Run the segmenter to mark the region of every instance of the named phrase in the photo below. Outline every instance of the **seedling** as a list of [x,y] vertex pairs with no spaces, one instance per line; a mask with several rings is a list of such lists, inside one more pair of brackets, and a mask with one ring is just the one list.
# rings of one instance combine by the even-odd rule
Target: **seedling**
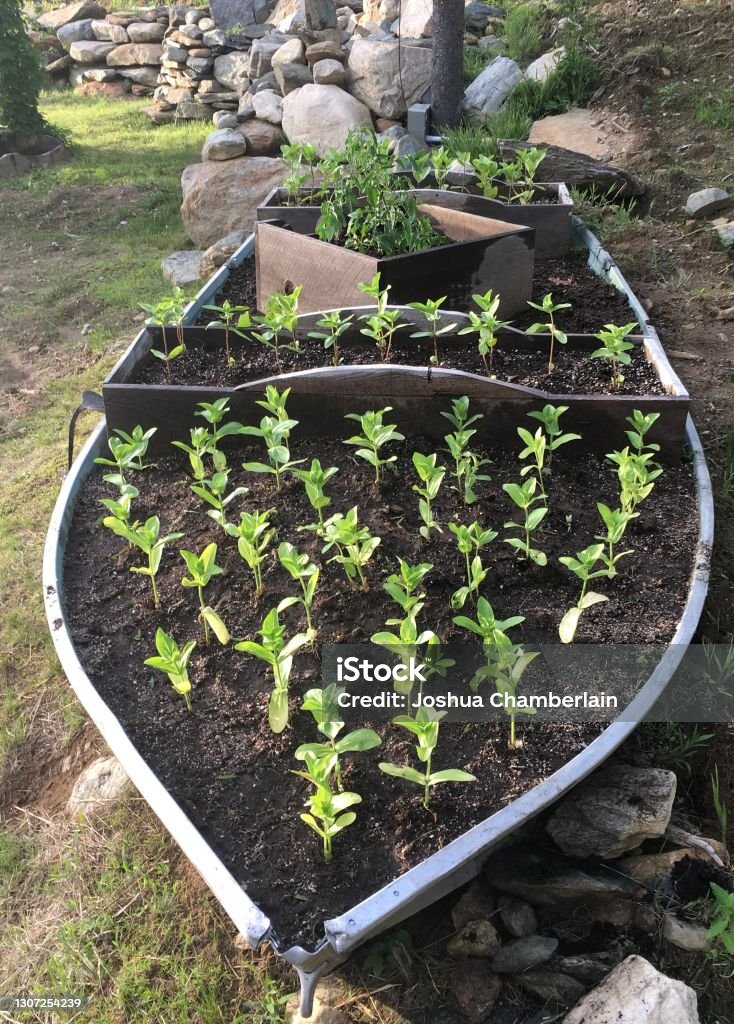
[[638,327],[638,323],[634,322],[623,326],[617,326],[613,324],[606,324],[604,328],[593,336],[603,343],[601,347],[591,353],[592,358],[602,359],[610,364],[612,372],[612,389],[618,391],[625,379],[621,370],[621,366],[627,366],[631,364],[631,357],[629,353],[635,348],[634,344],[626,340],[627,335]]
[[[415,593],[422,581],[433,566],[428,563],[410,565],[399,558],[400,577],[393,573],[383,585],[385,590],[404,612],[404,618],[389,618],[385,625],[399,627],[398,633],[383,630],[371,636],[371,642],[387,648],[393,653],[397,653],[404,664],[410,666],[411,659],[417,659],[419,647],[426,644],[436,644],[439,638],[430,630],[418,632],[417,617],[423,607],[426,593]],[[413,679],[409,677],[404,680],[394,679],[394,689],[399,693],[407,694],[412,691]]]
[[644,414],[639,410],[634,410],[631,416],[626,418],[626,422],[630,424],[632,430],[626,431],[626,435],[632,447],[638,455],[653,454],[660,451],[660,445],[645,441],[645,436],[660,417],[659,413]]
[[337,467],[331,467],[325,470],[321,466],[319,459],[313,459],[309,470],[293,469],[293,475],[303,482],[309,502],[318,514],[318,523],[298,528],[302,530],[312,530],[320,536],[324,536],[324,528],[323,509],[331,505],[331,500],[324,492],[324,487],[335,474],[339,471]]
[[156,632],[155,642],[158,655],[146,659],[144,663],[149,666],[165,673],[176,691],[184,697],[188,711],[192,710],[190,694],[192,688],[188,675],[187,667],[192,653],[196,647],[195,641],[188,641],[181,650],[174,639],[159,627]]
[[190,551],[183,549],[179,552],[186,563],[190,576],[182,578],[182,587],[195,587],[198,593],[200,608],[200,617],[204,624],[206,646],[210,643],[209,630],[210,625],[221,645],[226,645],[230,639],[230,634],[220,616],[209,606],[204,603],[203,590],[213,577],[222,573],[223,569],[216,564],[217,544],[211,543],[205,547],[200,557]]
[[266,416],[261,419],[259,427],[248,426],[242,428],[241,433],[247,436],[253,436],[262,438],[266,448],[269,460],[269,464],[258,462],[243,463],[243,467],[246,471],[261,474],[269,474],[275,476],[276,490],[280,491],[282,474],[301,464],[305,460],[292,460],[288,443],[290,432],[299,422],[291,419],[284,419],[278,420],[271,416]]
[[332,683],[321,689],[312,689],[306,692],[301,708],[312,715],[319,732],[327,739],[328,743],[309,743],[300,745],[296,750],[295,757],[300,760],[305,760],[307,755],[313,755],[318,758],[331,757],[336,754],[335,773],[337,789],[343,791],[340,757],[345,754],[363,752],[381,745],[381,739],[374,730],[366,728],[357,729],[337,739],[344,726],[338,701],[339,695],[345,692],[345,688]]
[[476,777],[463,770],[457,769],[447,769],[436,772],[431,771],[432,757],[438,742],[440,721],[446,714],[421,706],[417,712],[415,718],[405,715],[394,718],[393,723],[411,732],[416,738],[416,752],[418,759],[425,767],[423,773],[409,766],[400,766],[382,761],[378,766],[384,773],[420,785],[423,790],[423,806],[429,810],[431,789],[438,784],[449,782],[467,782],[476,781]]
[[275,733],[283,732],[288,723],[288,686],[294,655],[305,645],[311,642],[311,637],[306,633],[295,634],[290,640],[286,640],[286,626],[280,623],[279,614],[297,602],[298,598],[290,597],[284,599],[268,612],[258,632],[263,642],[243,641],[235,644],[235,649],[252,655],[266,662],[272,668],[274,685],[269,702],[268,719],[271,730]]
[[431,162],[435,179],[438,189],[442,190],[446,188],[448,176],[453,159],[452,154],[445,147],[438,147],[431,150]]
[[520,530],[525,534],[523,538],[505,538],[504,542],[517,550],[524,557],[532,561],[539,566],[544,566],[548,563],[546,554],[532,546],[532,535],[546,516],[548,509],[545,503],[536,508],[531,507],[542,499],[536,492],[537,485],[536,478],[532,477],[522,484],[510,483],[503,484],[502,488],[512,500],[522,511],[524,515],[524,522],[520,524],[512,521],[504,522],[504,528]]
[[190,444],[180,441],[172,441],[171,444],[187,453],[195,481],[202,481],[206,475],[206,469],[204,459],[211,452],[212,438],[211,432],[203,427],[190,428]]
[[444,437],[455,464],[454,472],[458,485],[457,489],[462,495],[465,504],[473,504],[476,500],[474,488],[477,482],[490,480],[490,476],[480,473],[480,469],[490,464],[491,460],[482,458],[468,449],[469,442],[477,431],[468,429],[471,424],[483,418],[482,414],[469,415],[469,397],[463,396],[452,401],[452,413],[445,412],[440,413],[456,427],[455,432]]
[[382,362],[389,362],[392,352],[393,339],[396,332],[405,325],[399,323],[402,315],[400,309],[388,309],[389,284],[384,290],[380,288],[380,275],[378,271],[371,281],[358,284],[359,290],[376,300],[376,312],[364,315],[359,319],[368,325],[361,329],[360,333],[374,340],[377,346]]
[[445,474],[445,467],[436,466],[437,455],[434,453],[430,455],[425,455],[415,452],[412,457],[413,464],[420,479],[424,486],[413,485],[411,489],[419,495],[419,511],[424,525],[419,528],[420,535],[426,540],[430,539],[431,530],[442,532],[440,525],[434,520],[431,506],[431,502],[436,499]]
[[232,304],[229,300],[224,300],[221,305],[212,304],[206,305],[202,308],[218,314],[221,319],[207,323],[207,330],[214,328],[223,329],[225,337],[225,350],[227,365],[232,366],[236,363],[231,353],[230,340],[230,334],[233,333],[245,338],[243,331],[251,327],[251,320],[248,306]]
[[603,564],[604,544],[600,543],[589,546],[574,557],[569,556],[562,556],[558,560],[580,578],[582,582],[581,594],[578,603],[568,610],[563,617],[559,626],[559,635],[562,642],[567,644],[573,642],[581,615],[586,610],[594,605],[608,600],[607,596],[587,590],[589,582],[596,578],[608,575],[606,566],[600,569],[594,568],[601,560]]
[[490,529],[484,531],[477,521],[468,526],[451,522],[449,528],[456,538],[457,547],[460,553],[464,553],[467,585],[460,588],[451,596],[451,608],[458,609],[463,607],[468,597],[472,596],[475,601],[478,595],[480,586],[488,574],[488,570],[483,567],[479,551],[497,537],[497,532]]
[[141,550],[148,557],[148,565],[141,567],[131,567],[129,571],[148,576],[151,581],[155,608],[161,607],[155,579],[159,568],[164,548],[166,544],[181,538],[184,533],[176,532],[160,537],[160,519],[156,516],[152,516],[142,525],[137,522],[131,525],[118,520],[108,524],[114,533],[127,539],[130,543]]
[[288,572],[292,579],[299,582],[304,596],[300,599],[306,614],[308,632],[315,640],[316,634],[311,618],[311,610],[318,583],[320,571],[318,567],[309,560],[308,553],[299,553],[293,545],[287,542],[279,544],[278,557],[280,562],[284,569]]
[[493,157],[486,155],[482,155],[472,160],[472,166],[476,173],[477,177],[477,184],[484,197],[492,199],[496,198],[498,194],[498,187],[496,183],[496,179],[500,170],[500,165]]
[[566,345],[568,336],[556,326],[555,315],[559,310],[571,308],[571,303],[554,303],[552,293],[547,293],[540,304],[528,302],[529,306],[546,314],[549,319],[545,322],[536,322],[527,328],[527,334],[548,333],[550,337],[550,343],[548,369],[549,376],[554,368],[554,347],[556,343]]
[[150,428],[145,432],[140,425],[136,425],[130,434],[120,429],[116,429],[115,432],[121,439],[137,451],[137,457],[132,456],[131,467],[139,472],[149,467],[143,464],[143,460],[147,452],[150,439],[157,431],[157,427]]
[[355,454],[373,466],[375,470],[375,483],[379,484],[381,467],[391,466],[398,460],[396,455],[383,459],[380,455],[380,451],[388,442],[405,440],[404,436],[396,430],[396,424],[384,424],[383,416],[393,409],[389,406],[377,411],[368,411],[363,414],[348,414],[344,417],[360,424],[362,431],[362,435],[354,435],[346,440],[345,444],[362,446],[357,449]]
[[326,543],[322,549],[325,553],[335,545],[339,553],[328,560],[341,564],[349,581],[353,586],[358,579],[361,589],[366,592],[370,589],[363,571],[381,542],[381,538],[372,536],[367,527],[358,526],[358,509],[355,505],[346,515],[338,513],[328,519],[325,523],[324,536]]
[[[261,330],[253,333],[253,337],[273,351],[278,374],[283,372],[280,354],[283,349],[298,353],[300,349],[296,335],[298,319],[298,300],[303,286],[299,285],[289,294],[273,292],[266,300],[264,314],[254,318],[255,322],[262,326]],[[289,333],[291,339],[288,343],[282,340],[283,331]]]
[[603,542],[606,546],[606,552],[601,556],[607,567],[607,573],[610,579],[616,575],[616,564],[621,558],[634,553],[629,550],[614,554],[614,546],[620,543],[629,522],[633,519],[638,517],[639,513],[627,512],[620,508],[613,510],[603,503],[597,502],[597,508],[606,529],[606,535],[597,535],[595,539]]
[[715,899],[715,912],[707,934],[709,940],[717,939],[729,955],[734,957],[734,892],[730,892],[716,883],[710,882],[710,890]]
[[537,481],[540,488],[540,500],[547,506],[547,497],[544,487],[543,471],[547,444],[545,435],[541,427],[537,428],[534,435],[524,428],[520,427],[517,430],[518,435],[525,445],[518,456],[522,460],[532,458],[533,462],[521,468],[521,475],[524,476],[535,471]]
[[190,485],[192,492],[212,507],[207,511],[207,515],[224,530],[226,531],[228,523],[226,516],[226,509],[236,498],[249,493],[249,489],[241,486],[236,488],[227,494],[227,490],[229,475],[229,470],[225,469],[214,473],[212,477]]
[[119,500],[109,499],[100,499],[101,504],[108,510],[109,515],[104,517],[102,520],[103,525],[110,529],[114,529],[114,524],[120,522],[124,524],[128,524],[130,519],[132,502],[139,494],[138,490],[134,486],[127,484],[123,484],[120,490]]
[[323,331],[309,332],[309,337],[323,341],[325,351],[332,351],[332,366],[338,366],[342,363],[339,345],[340,340],[343,334],[352,327],[353,315],[343,317],[340,310],[334,310],[324,314],[321,320],[317,321],[317,327],[323,327]]
[[197,403],[198,409],[194,414],[201,417],[211,426],[211,430],[203,427],[191,428],[190,433],[191,445],[175,440],[171,444],[187,452],[195,480],[200,481],[206,477],[205,457],[211,456],[214,470],[218,472],[226,470],[227,462],[225,453],[220,450],[219,444],[224,438],[242,433],[244,429],[240,423],[235,421],[224,423],[224,418],[229,410],[229,399],[223,398],[211,403],[203,402]]
[[442,327],[438,327],[441,317],[440,307],[446,300],[446,295],[436,300],[427,300],[423,303],[419,302],[413,302],[408,305],[422,314],[429,325],[429,329],[412,333],[409,337],[418,339],[423,338],[431,338],[434,352],[431,361],[432,365],[439,366],[440,362],[438,350],[438,337],[451,333],[456,330],[457,325],[451,321]]
[[562,446],[572,441],[581,439],[580,435],[573,433],[563,433],[560,424],[560,417],[569,410],[567,406],[555,406],[546,403],[542,410],[528,413],[529,417],[538,420],[542,425],[546,435],[546,465],[550,469],[552,458],[552,453]]
[[406,162],[411,171],[414,182],[416,186],[420,186],[423,181],[431,174],[431,151],[426,150],[411,154],[406,158]]
[[[173,295],[162,298],[159,302],[153,305],[140,304],[142,309],[149,314],[146,324],[160,327],[163,345],[163,351],[150,348],[151,354],[164,363],[168,380],[171,381],[171,362],[185,352],[185,345],[183,339],[182,322],[186,306],[182,289],[177,287]],[[169,348],[166,328],[172,325],[176,327],[177,343],[173,348]]]
[[314,754],[305,754],[306,770],[294,772],[315,786],[315,791],[308,799],[307,803],[310,813],[301,813],[300,818],[322,838],[324,861],[329,864],[333,857],[332,841],[335,836],[356,820],[356,813],[347,809],[361,802],[362,797],[353,792],[339,792],[335,794],[331,789],[330,780],[334,767],[336,754],[329,757],[320,757]]
[[491,376],[493,352],[498,340],[497,335],[498,331],[507,327],[511,323],[499,320],[496,315],[501,299],[490,290],[483,295],[475,294],[472,299],[480,307],[481,313],[469,312],[470,325],[460,330],[459,334],[477,333],[478,337],[478,350],[483,362],[487,376]]
[[270,517],[276,510],[272,508],[262,512],[242,512],[239,525],[228,523],[225,528],[229,535],[237,538],[238,550],[240,555],[252,571],[255,583],[255,596],[260,597],[264,591],[262,576],[262,565],[269,547],[276,533],[275,529],[270,522]]
[[631,453],[628,445],[623,450],[610,453],[606,456],[617,468],[617,473],[620,484],[620,503],[623,511],[631,513],[649,496],[653,489],[655,480],[662,474],[662,467],[653,461],[653,455],[659,451],[659,445],[645,442],[645,436],[660,415],[655,413],[645,415],[636,409],[627,421],[634,428],[626,433],[631,445],[635,450]]
[[[406,615],[417,614],[416,606],[422,607],[422,602],[425,597],[425,593],[416,593],[424,579],[434,566],[430,563],[423,563],[412,565],[398,557],[400,575],[392,574],[383,585],[384,589],[395,603],[399,606]],[[388,620],[388,624],[399,624],[400,620]]]
[[[121,490],[126,486],[125,474],[130,471],[138,471],[145,468],[142,461],[147,449],[150,436],[154,433],[156,428],[152,428],[137,439],[120,431],[115,432],[121,436],[113,436],[108,439],[108,446],[113,459],[98,457],[94,460],[96,464],[113,467],[117,472],[104,474],[103,479]],[[132,434],[143,429],[137,426]]]
[[[315,169],[317,162],[317,153],[314,146],[307,143],[297,142],[280,146],[283,160],[289,168],[289,174],[284,178],[283,183],[291,200],[299,201],[299,191],[310,178],[310,192],[311,196],[315,191]],[[304,162],[308,163],[309,169],[303,173],[299,173],[299,169],[303,166]]]

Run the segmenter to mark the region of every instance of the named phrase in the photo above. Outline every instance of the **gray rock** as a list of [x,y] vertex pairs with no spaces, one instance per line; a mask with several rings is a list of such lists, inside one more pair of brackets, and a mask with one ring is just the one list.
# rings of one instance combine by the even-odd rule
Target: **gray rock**
[[260,119],[279,126],[282,122],[283,114],[283,98],[272,90],[262,90],[252,97],[252,107],[254,108],[255,116]]
[[320,85],[330,85],[343,86],[346,80],[346,71],[341,61],[333,59],[322,59],[313,64],[312,69],[314,83]]
[[176,118],[182,120],[209,120],[211,117],[211,111],[206,105],[193,101],[184,99],[179,101],[176,106]]
[[726,248],[734,247],[734,221],[719,225],[716,229],[719,239]]
[[682,982],[669,978],[658,971],[642,957],[634,955],[624,960],[600,985],[585,996],[564,1018],[563,1024],[659,1024],[699,1024],[696,993]]
[[188,58],[188,50],[184,47],[168,41],[166,45],[166,49],[163,51],[165,59],[183,64]]
[[216,80],[226,87],[240,95],[249,87],[249,79],[248,70],[250,62],[249,53],[233,52],[217,56],[214,61],[214,76]]
[[158,80],[159,68],[155,66],[142,67],[122,68],[116,69],[119,74],[137,84],[152,88],[156,86]]
[[238,123],[236,114],[225,111],[216,111],[213,116],[212,120],[216,128],[225,129],[232,129],[236,128]]
[[73,787],[67,803],[67,812],[73,816],[92,813],[117,800],[124,794],[129,784],[128,777],[119,761],[115,757],[97,758],[80,774]]
[[193,57],[191,56],[187,59],[186,66],[200,76],[210,72],[213,66],[213,60],[209,57]]
[[105,19],[91,21],[94,38],[100,41],[109,41],[118,44],[127,43],[129,39],[126,28],[120,25],[116,25],[111,23]]
[[672,914],[665,914],[663,920],[663,927],[662,931],[664,938],[677,947],[690,952],[707,953],[712,947],[712,942],[708,937],[708,929],[701,925],[682,920]]
[[676,789],[676,778],[673,772],[660,769],[639,768],[623,765],[615,765],[597,772],[576,788],[564,799],[548,821],[546,828],[556,844],[564,853],[579,857],[596,856],[613,859],[637,847],[643,840],[662,837],[669,823]]
[[199,25],[201,20],[204,16],[204,12],[199,9],[191,9],[186,12],[184,20],[186,25]]
[[162,47],[160,43],[129,43],[117,46],[107,55],[107,63],[111,66],[131,66],[138,65],[143,66],[160,64],[162,57]]
[[205,46],[215,49],[223,47],[227,45],[227,37],[223,30],[214,29],[205,32],[202,39]]
[[465,24],[469,29],[481,32],[485,30],[490,20],[494,18],[502,17],[492,13],[498,9],[486,4],[479,2],[472,2],[465,5],[465,11],[464,16]]
[[106,14],[105,8],[94,0],[81,0],[79,2],[49,11],[37,18],[38,24],[43,28],[56,32],[64,26],[72,22],[87,19],[103,19]]
[[571,976],[556,971],[543,968],[536,968],[512,976],[512,981],[521,988],[530,992],[545,1003],[569,1007],[574,1006],[586,993],[586,987]]
[[203,35],[203,31],[196,25],[187,24],[180,27],[178,31],[180,35],[188,38],[196,42],[202,41]]
[[449,986],[460,1009],[468,1024],[482,1024],[488,1020],[501,993],[502,983],[501,979],[490,971],[484,961],[468,960],[455,965],[449,977]]
[[537,930],[537,919],[533,908],[525,901],[502,896],[499,901],[500,918],[507,932],[514,938],[523,938],[533,935]]
[[315,43],[307,47],[305,54],[307,62],[313,66],[319,61],[327,59],[337,60],[344,64],[347,59],[347,55],[339,43],[329,40]]
[[605,953],[564,956],[555,956],[553,966],[563,973],[572,977],[588,986],[598,985],[608,975],[615,964],[613,959],[614,953]]
[[283,44],[276,50],[271,59],[271,65],[274,70],[278,65],[291,63],[304,65],[306,63],[305,54],[305,47],[301,39],[294,38]]
[[107,59],[109,62],[109,55],[116,47],[117,44],[97,41],[78,41],[71,44],[69,50],[70,55],[78,64],[97,64],[102,63]]
[[488,883],[501,892],[524,899],[534,906],[542,906],[568,910],[580,905],[598,905],[621,899],[636,899],[645,893],[644,887],[617,872],[607,870],[603,866],[589,865],[580,866],[567,858],[549,851],[539,851],[532,848],[516,846],[510,850],[500,851],[489,859],[486,870]]
[[99,82],[108,82],[114,80],[118,75],[117,70],[106,66],[97,67],[82,68],[82,78],[84,82],[88,82],[92,81]]
[[527,937],[513,940],[503,945],[492,960],[491,969],[496,973],[518,973],[536,967],[550,959],[558,948],[558,939],[537,935],[532,935]]
[[285,97],[283,104],[283,129],[290,142],[300,141],[313,144],[320,156],[326,156],[331,149],[342,149],[351,129],[363,125],[372,126],[372,121],[368,108],[357,99],[338,87],[331,85],[306,85]]
[[232,159],[244,155],[246,151],[246,143],[242,136],[233,129],[225,128],[215,130],[207,136],[202,151],[202,160],[206,161],[211,160],[219,161]]
[[565,47],[561,46],[543,54],[530,64],[525,71],[526,78],[541,83],[545,82],[556,69],[566,53]]
[[358,38],[354,40],[348,60],[348,75],[349,91],[378,116],[394,119],[402,117],[406,112],[407,108],[418,100],[430,83],[432,68],[432,50],[414,46],[406,46],[396,42],[383,42]]
[[254,95],[262,91],[274,91],[280,95],[280,88],[274,73],[270,71],[251,83],[247,91]]
[[491,892],[481,880],[477,879],[471,884],[452,909],[451,914],[454,927],[457,932],[461,931],[464,926],[471,922],[481,920],[490,920],[495,909],[494,901]]
[[255,22],[259,24],[267,22],[269,17],[275,6],[275,0],[254,0]]
[[177,287],[183,287],[195,283],[200,280],[199,266],[202,255],[202,251],[189,250],[175,252],[161,262],[161,268],[164,276]]
[[[248,156],[273,156],[279,154],[282,144],[286,141],[280,126],[258,118],[252,117],[239,124],[237,129],[246,141]],[[238,114],[238,122],[242,116]]]
[[164,26],[158,23],[135,22],[128,26],[127,31],[131,42],[136,43],[156,43],[162,41],[165,31]]
[[477,45],[481,49],[499,53],[508,47],[504,38],[493,35],[485,35],[480,38]]
[[69,23],[63,26],[58,30],[57,35],[59,42],[68,53],[72,43],[79,41],[90,41],[96,39],[93,29],[93,19],[86,19]]
[[250,53],[250,57],[248,74],[251,79],[256,79],[264,75],[272,69],[272,58],[283,43],[266,38],[254,41]]
[[64,55],[46,63],[45,67],[47,72],[52,75],[58,72],[64,71],[70,68],[74,63],[69,54],[64,54]]
[[728,205],[729,195],[723,188],[707,188],[691,194],[686,201],[685,210],[690,216],[696,219],[702,219],[714,213]]
[[226,161],[209,161],[185,167],[181,180],[183,196],[181,216],[188,235],[198,246],[207,247],[235,229],[253,230],[256,207],[274,187],[281,184],[285,171],[283,162],[277,159],[246,156]]
[[392,23],[392,30],[395,34],[405,38],[415,39],[433,36],[433,0],[404,0],[401,7],[401,11],[399,19]]
[[459,958],[464,957],[471,957],[485,959],[492,959],[497,953],[500,947],[500,939],[495,927],[487,920],[476,920],[465,924],[459,932],[450,939],[447,945],[447,951],[450,956]]
[[306,25],[311,31],[321,31],[336,28],[337,23],[336,18],[336,13],[333,0],[303,0],[303,9]]
[[462,106],[465,115],[471,119],[481,121],[500,109],[516,86],[523,80],[523,73],[515,61],[503,56],[499,56],[475,78],[465,91]]
[[279,64],[274,67],[274,74],[280,90],[284,97],[285,96],[303,86],[313,82],[313,77],[310,69],[304,64]]
[[212,18],[218,28],[227,31],[238,25],[245,25],[256,21],[253,0],[210,0],[209,6]]
[[198,24],[202,31],[205,33],[216,29],[216,24],[212,18],[201,16],[198,21]]

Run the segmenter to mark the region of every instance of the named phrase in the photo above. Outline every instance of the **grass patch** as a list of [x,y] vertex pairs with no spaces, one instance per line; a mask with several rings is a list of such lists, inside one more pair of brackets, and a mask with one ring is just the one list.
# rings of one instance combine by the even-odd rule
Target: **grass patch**
[[463,52],[463,81],[465,89],[476,77],[479,76],[494,59],[496,55],[485,48],[480,48],[476,46],[465,46]]
[[715,93],[710,93],[698,100],[695,113],[697,122],[707,127],[714,128],[723,132],[734,132],[734,106],[730,89],[722,89]]
[[501,26],[502,33],[507,43],[507,54],[515,60],[532,60],[541,53],[546,26],[546,16],[544,7],[540,5],[528,5],[522,4],[509,10],[504,21]]

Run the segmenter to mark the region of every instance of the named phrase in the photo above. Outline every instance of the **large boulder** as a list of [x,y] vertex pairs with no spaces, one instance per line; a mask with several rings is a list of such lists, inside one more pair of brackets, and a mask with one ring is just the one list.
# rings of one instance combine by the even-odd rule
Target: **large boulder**
[[316,84],[321,85],[331,85],[344,86],[346,79],[346,71],[341,61],[333,59],[323,59],[316,62],[312,67],[313,79]]
[[104,19],[94,19],[91,23],[94,38],[100,41],[106,41],[118,44],[129,42],[129,39],[126,28],[120,25],[115,25]]
[[144,22],[136,22],[131,24],[127,27],[127,31],[130,41],[134,43],[154,43],[162,41],[165,33],[165,27],[157,22],[150,23]]
[[279,65],[291,63],[302,64],[306,64],[305,53],[305,48],[303,42],[297,38],[289,40],[278,48],[272,56],[271,63],[273,69]]
[[71,22],[59,29],[57,35],[59,41],[66,51],[68,52],[73,42],[81,41],[90,41],[96,38],[93,29],[94,20],[90,18],[74,22]]
[[301,142],[313,144],[319,156],[325,156],[333,149],[342,149],[351,130],[361,125],[372,126],[372,121],[369,110],[364,104],[335,85],[320,85],[310,84],[290,93],[283,101],[283,129],[290,142]]
[[432,52],[428,47],[404,46],[396,42],[355,38],[351,50],[348,63],[348,79],[350,92],[378,116],[396,120],[406,114],[407,108],[418,100],[430,83],[432,70]]
[[699,1024],[696,993],[683,982],[669,978],[655,969],[648,961],[637,955],[631,955],[615,968],[599,986],[587,994],[563,1019],[563,1024]]
[[304,64],[292,63],[274,65],[274,72],[277,84],[283,96],[287,95],[303,86],[313,82],[313,76],[311,70]]
[[79,2],[47,12],[37,19],[39,25],[46,29],[56,32],[62,27],[72,22],[89,18],[94,19],[104,18],[106,13],[105,8],[94,0],[81,0]]
[[214,65],[214,78],[224,86],[240,94],[248,88],[249,84],[248,70],[250,61],[249,53],[236,51],[221,55],[215,58]]
[[364,0],[364,4],[363,8],[366,21],[372,23],[379,25],[386,19],[392,21],[399,17],[401,4],[399,0]]
[[199,265],[203,254],[200,250],[186,250],[175,252],[161,262],[161,269],[164,276],[176,287],[184,287],[200,281]]
[[564,853],[579,857],[597,856],[604,858],[614,858],[636,848],[646,839],[661,838],[669,823],[676,790],[676,775],[668,770],[615,765],[594,774],[569,794],[549,819],[546,827],[554,842]]
[[227,31],[237,26],[248,25],[256,21],[254,0],[210,0],[209,5],[210,11],[217,28]]
[[498,112],[513,90],[524,78],[522,71],[515,61],[503,56],[498,56],[465,90],[462,107],[465,115],[470,119],[480,121],[485,120],[489,115]]
[[157,84],[160,69],[156,66],[138,66],[136,67],[131,67],[115,69],[122,76],[137,84],[150,88],[155,88]]
[[80,64],[98,64],[103,62],[108,59],[111,51],[115,49],[117,44],[97,41],[86,41],[82,40],[71,44],[69,52],[73,60]]
[[254,40],[249,55],[249,77],[254,80],[263,76],[272,69],[272,60],[275,54],[280,48],[282,44],[282,39],[274,41],[266,37],[266,38]]
[[281,160],[267,157],[245,157],[231,160],[196,164],[184,169],[181,180],[183,196],[181,215],[187,234],[198,246],[208,247],[225,235],[237,229],[251,231],[254,225],[256,207],[272,189],[280,185],[285,175],[285,167]]
[[393,31],[401,37],[417,39],[423,37],[430,37],[433,33],[433,0],[404,0],[399,18],[393,26]]
[[111,66],[157,65],[161,63],[162,55],[162,46],[158,43],[129,43],[114,47],[107,57],[107,63]]
[[283,98],[272,90],[263,90],[252,96],[252,106],[254,109],[256,117],[264,121],[278,126],[282,123],[283,109]]

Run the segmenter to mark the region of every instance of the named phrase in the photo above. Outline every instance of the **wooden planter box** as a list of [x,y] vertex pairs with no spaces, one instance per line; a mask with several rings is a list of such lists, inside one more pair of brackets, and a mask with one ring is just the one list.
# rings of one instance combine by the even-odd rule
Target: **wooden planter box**
[[[406,189],[420,202],[490,218],[509,224],[524,225],[535,229],[535,258],[540,259],[561,257],[569,251],[572,232],[573,201],[565,183],[541,183],[535,188],[544,190],[548,202],[522,205],[508,202],[506,198],[509,188],[504,182],[497,182],[500,192],[497,199],[487,199],[481,195],[452,188],[439,189],[427,178],[428,187],[410,188],[411,177],[400,172],[399,176],[406,182]],[[321,214],[319,206],[287,204],[288,191],[283,187],[278,187],[271,192],[257,209],[257,221],[278,220],[298,233],[313,234]],[[303,190],[306,196],[310,190]]]
[[534,230],[521,226],[509,226],[502,222],[429,204],[421,204],[417,209],[454,242],[415,253],[385,258],[372,257],[301,234],[273,223],[261,222],[256,225],[255,245],[258,307],[262,309],[272,292],[290,292],[295,285],[303,285],[298,307],[303,313],[365,304],[365,296],[358,288],[358,283],[369,282],[379,271],[382,286],[390,285],[390,301],[397,305],[447,295],[447,308],[469,304],[472,294],[492,289],[501,296],[500,316],[510,316],[524,310],[531,296],[534,264]]

